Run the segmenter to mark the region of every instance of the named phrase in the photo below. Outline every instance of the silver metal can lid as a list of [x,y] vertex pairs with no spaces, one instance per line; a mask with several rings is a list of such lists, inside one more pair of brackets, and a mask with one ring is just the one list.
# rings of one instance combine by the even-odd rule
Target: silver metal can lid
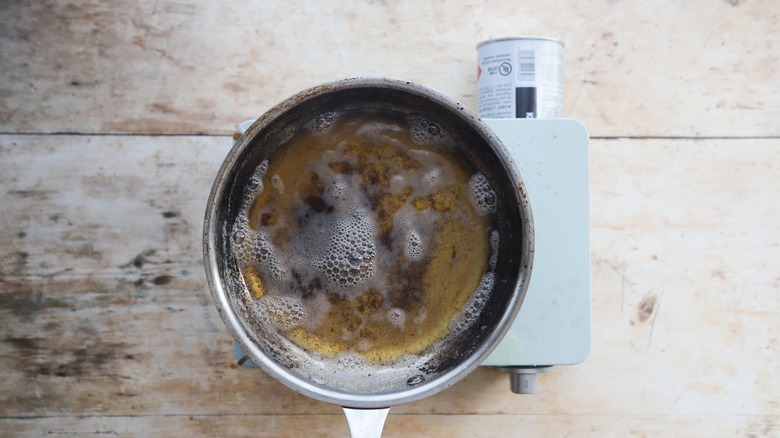
[[476,47],[480,48],[481,46],[497,42],[512,41],[524,41],[531,40],[548,41],[556,43],[564,46],[563,41],[554,38],[541,36],[532,36],[522,35],[520,36],[515,36],[505,37],[490,39],[478,43]]

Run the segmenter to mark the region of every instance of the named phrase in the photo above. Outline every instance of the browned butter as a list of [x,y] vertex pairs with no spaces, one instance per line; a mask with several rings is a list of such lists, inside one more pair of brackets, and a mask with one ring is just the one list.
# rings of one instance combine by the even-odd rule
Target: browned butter
[[454,152],[452,140],[435,122],[423,118],[389,114],[325,113],[297,133],[257,170],[248,187],[244,210],[234,225],[232,237],[244,283],[255,302],[257,317],[273,324],[280,333],[300,347],[325,359],[344,352],[359,353],[374,364],[390,364],[405,354],[420,354],[447,335],[457,314],[479,286],[490,268],[491,226],[495,212],[495,194],[480,172]]

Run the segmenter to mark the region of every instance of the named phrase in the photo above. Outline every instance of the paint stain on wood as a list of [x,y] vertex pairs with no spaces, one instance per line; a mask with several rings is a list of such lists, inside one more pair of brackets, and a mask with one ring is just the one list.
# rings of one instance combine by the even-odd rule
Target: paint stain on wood
[[126,264],[120,266],[120,268],[125,268],[134,267],[140,270],[146,263],[150,262],[149,257],[154,256],[157,251],[153,249],[149,249],[144,251],[140,253]]
[[155,277],[152,281],[154,284],[159,286],[169,284],[173,278],[172,276],[168,275],[162,275]]
[[43,201],[48,200],[50,196],[54,192],[43,190],[13,190],[6,192],[9,196],[39,201]]
[[653,314],[656,308],[657,302],[657,295],[653,292],[646,294],[640,302],[638,308],[638,320],[642,323],[646,323],[650,318]]
[[13,336],[4,338],[3,342],[11,346],[12,355],[15,359],[18,369],[22,370],[26,376],[33,378],[41,376],[74,377],[97,375],[108,369],[115,369],[113,363],[129,355],[125,352],[129,346],[121,342],[108,342],[98,339],[82,338],[78,345],[64,345],[55,337]]
[[8,279],[0,278],[0,300],[3,310],[12,312],[13,315],[25,317],[32,317],[44,311],[59,309],[66,309],[72,306],[69,301],[45,295],[43,292],[24,281],[12,281]]

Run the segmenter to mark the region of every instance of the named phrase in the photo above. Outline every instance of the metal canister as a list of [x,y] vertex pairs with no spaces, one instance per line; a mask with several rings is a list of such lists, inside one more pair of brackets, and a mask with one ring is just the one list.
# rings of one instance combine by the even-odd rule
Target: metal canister
[[478,60],[478,113],[481,118],[558,118],[563,116],[563,43],[555,39],[542,37],[523,36],[488,40],[477,44]]

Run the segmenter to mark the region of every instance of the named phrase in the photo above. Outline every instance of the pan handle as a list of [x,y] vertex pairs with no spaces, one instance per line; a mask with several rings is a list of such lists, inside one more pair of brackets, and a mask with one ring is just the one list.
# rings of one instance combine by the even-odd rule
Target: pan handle
[[343,407],[344,412],[347,420],[351,438],[380,438],[384,424],[390,408],[370,409],[359,409]]

